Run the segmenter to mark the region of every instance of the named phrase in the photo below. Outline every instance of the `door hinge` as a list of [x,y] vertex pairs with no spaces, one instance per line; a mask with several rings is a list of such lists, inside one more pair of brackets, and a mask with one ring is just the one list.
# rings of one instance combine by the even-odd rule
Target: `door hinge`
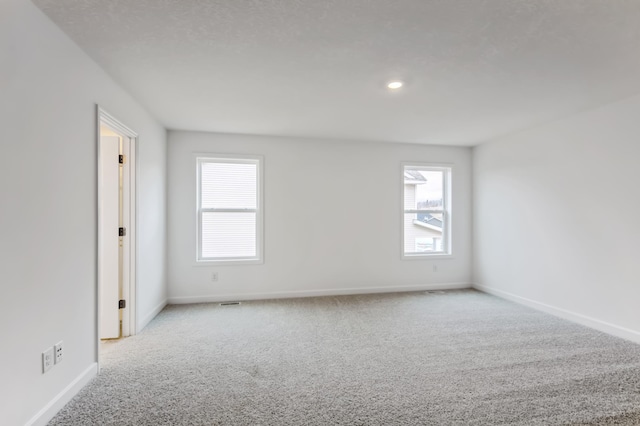
[[126,228],[122,227],[120,227],[119,230],[119,236],[122,237],[126,236]]
[[118,307],[119,309],[123,309],[126,308],[126,300],[122,299],[123,300],[119,300]]
[[126,155],[119,155],[119,164],[125,164],[126,162]]

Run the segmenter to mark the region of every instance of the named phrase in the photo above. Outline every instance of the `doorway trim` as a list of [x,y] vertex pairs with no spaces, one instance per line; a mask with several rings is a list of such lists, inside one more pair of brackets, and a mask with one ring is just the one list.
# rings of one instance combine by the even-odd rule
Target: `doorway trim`
[[137,267],[137,181],[136,174],[137,158],[138,134],[105,110],[96,104],[96,143],[97,153],[96,157],[97,193],[96,205],[97,209],[97,224],[96,228],[97,238],[96,254],[97,258],[96,293],[96,349],[97,357],[99,361],[100,343],[100,276],[101,270],[100,247],[100,224],[102,219],[100,214],[101,188],[100,168],[101,164],[100,152],[101,124],[130,139],[129,156],[126,160],[129,167],[129,183],[127,187],[129,194],[129,225],[127,229],[127,236],[129,243],[128,261],[129,265],[128,278],[128,288],[123,288],[123,294],[127,305],[123,313],[122,326],[122,337],[135,335],[137,330],[136,310],[137,312]]

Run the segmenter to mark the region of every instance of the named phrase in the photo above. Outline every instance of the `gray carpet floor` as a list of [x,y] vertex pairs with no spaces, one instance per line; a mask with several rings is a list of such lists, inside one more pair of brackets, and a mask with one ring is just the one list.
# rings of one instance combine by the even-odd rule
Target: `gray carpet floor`
[[167,306],[149,326],[138,335],[105,346],[101,373],[58,413],[49,425],[520,425],[640,425],[640,346],[473,290],[311,298],[246,302],[237,307],[208,304]]

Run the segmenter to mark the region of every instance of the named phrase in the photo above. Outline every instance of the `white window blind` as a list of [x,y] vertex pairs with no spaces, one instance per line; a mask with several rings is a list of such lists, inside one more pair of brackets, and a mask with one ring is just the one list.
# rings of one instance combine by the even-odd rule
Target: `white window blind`
[[198,220],[199,228],[198,261],[219,261],[260,260],[261,211],[260,206],[260,160],[245,158],[198,158]]

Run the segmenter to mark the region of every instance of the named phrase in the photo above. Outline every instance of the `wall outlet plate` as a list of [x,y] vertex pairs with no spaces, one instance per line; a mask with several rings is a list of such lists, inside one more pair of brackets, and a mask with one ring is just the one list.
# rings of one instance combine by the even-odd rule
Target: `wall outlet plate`
[[64,352],[64,350],[63,341],[59,341],[54,347],[55,360],[55,364],[57,364],[61,362],[63,358]]
[[46,349],[42,354],[42,369],[43,374],[50,370],[53,367],[54,363],[54,359],[53,348],[49,347],[51,348]]
[[213,272],[211,278],[212,282],[217,282],[219,278],[219,276],[217,272]]

